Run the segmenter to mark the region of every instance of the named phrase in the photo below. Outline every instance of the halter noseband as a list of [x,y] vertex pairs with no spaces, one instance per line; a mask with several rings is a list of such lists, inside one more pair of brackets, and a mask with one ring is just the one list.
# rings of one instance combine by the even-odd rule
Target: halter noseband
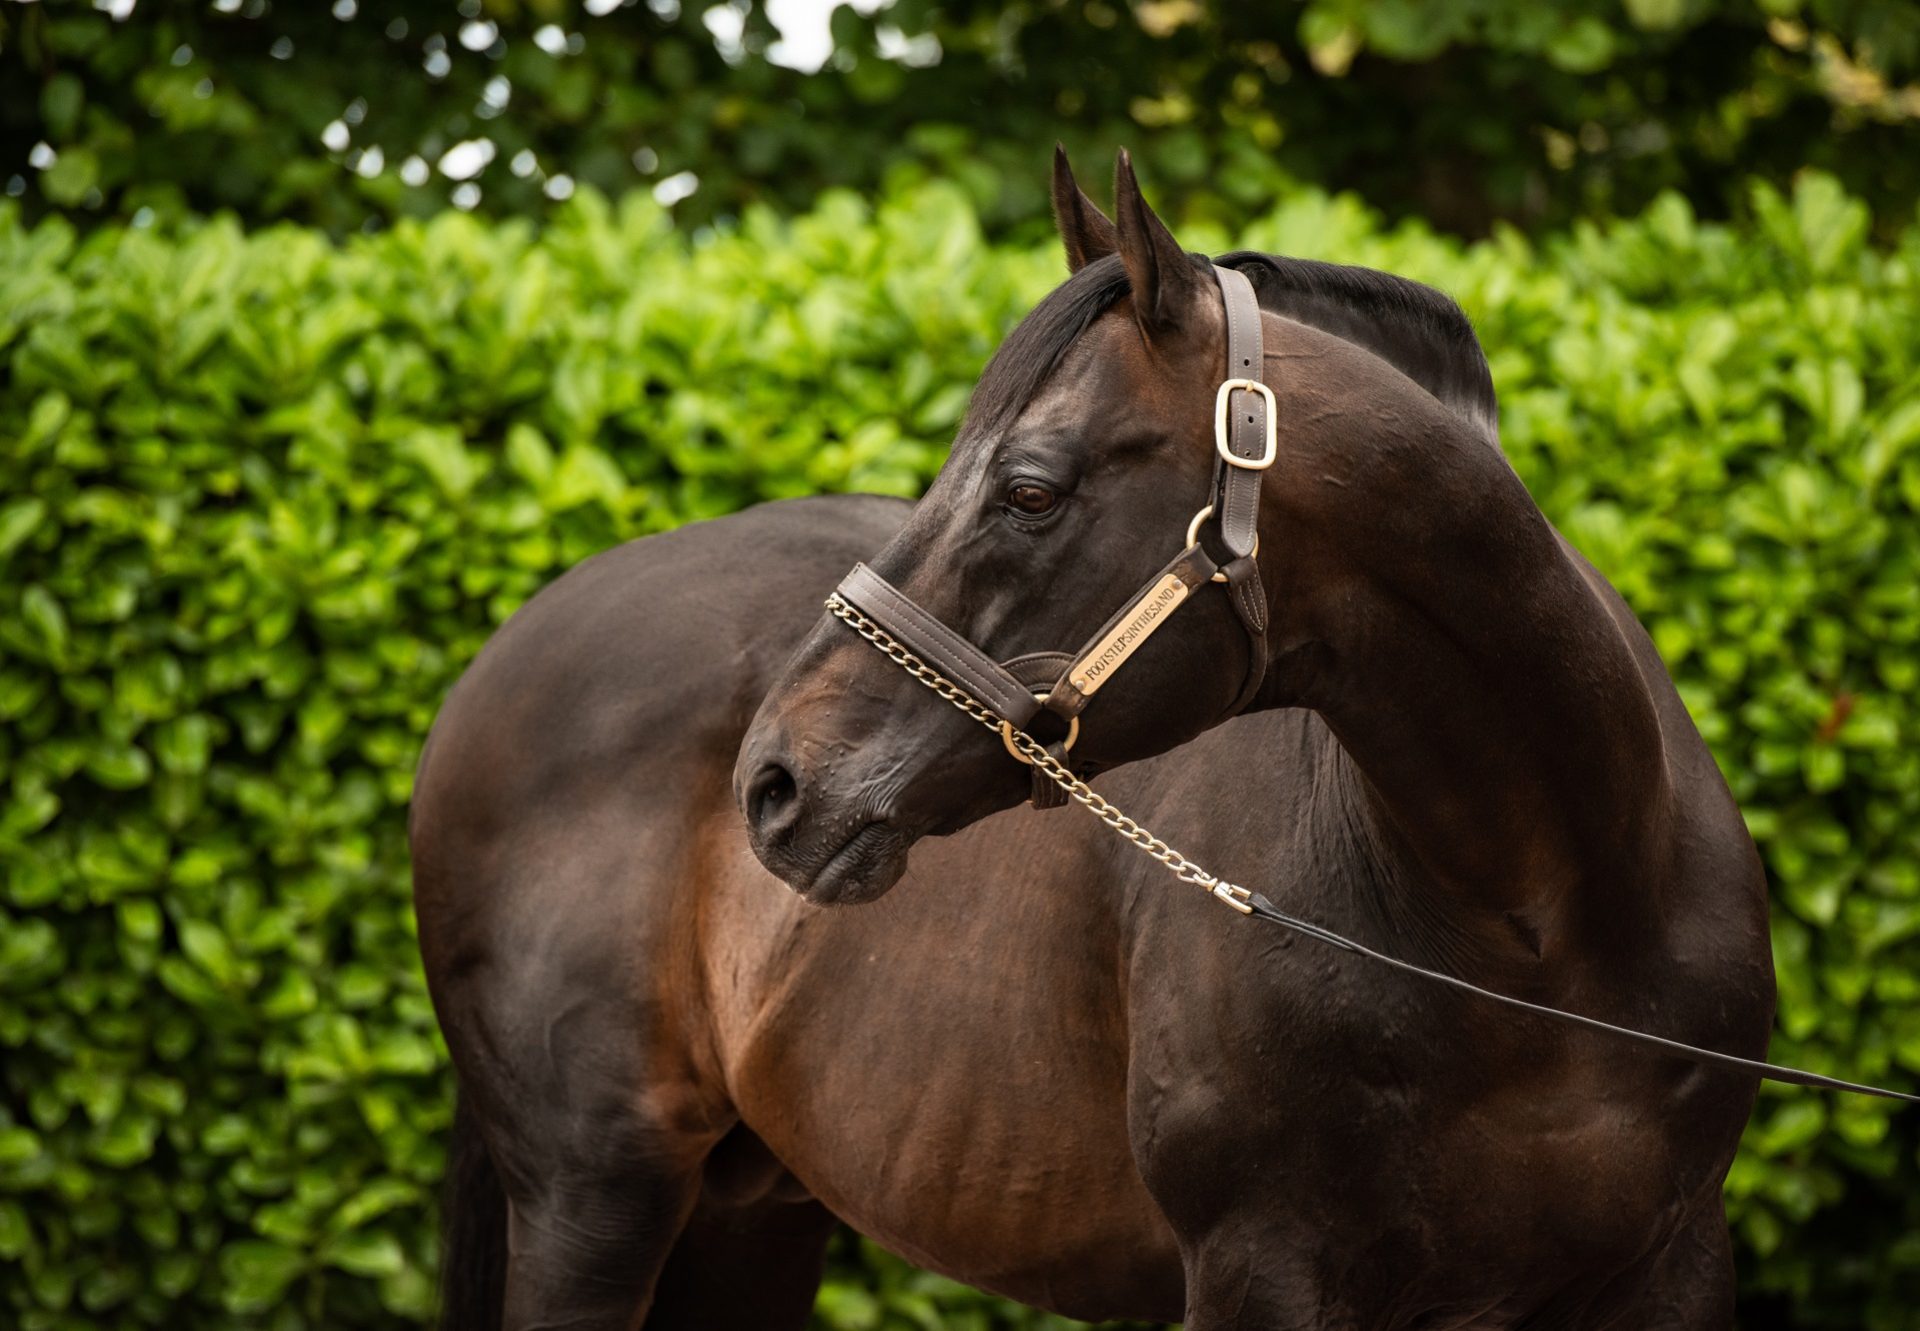
[[[1013,729],[1023,729],[1044,708],[1068,723],[1066,736],[1045,748],[1064,767],[1079,731],[1080,716],[1094,696],[1192,593],[1212,581],[1224,584],[1249,640],[1249,668],[1229,715],[1249,704],[1264,678],[1267,664],[1267,605],[1256,561],[1261,475],[1277,457],[1277,420],[1273,393],[1260,379],[1263,363],[1261,315],[1251,283],[1240,271],[1213,266],[1227,322],[1227,374],[1216,393],[1214,417],[1215,450],[1212,501],[1196,513],[1186,532],[1186,546],[1158,572],[1074,654],[1038,651],[1000,662],[951,629],[862,562],[837,587],[835,595],[865,614],[928,664],[969,691],[1000,720],[1003,741],[1014,757],[1033,765],[1013,742]],[[1055,807],[1066,800],[1059,787],[1035,769],[1031,801],[1037,807]],[[1216,561],[1199,539],[1200,529],[1211,518],[1227,558]]]

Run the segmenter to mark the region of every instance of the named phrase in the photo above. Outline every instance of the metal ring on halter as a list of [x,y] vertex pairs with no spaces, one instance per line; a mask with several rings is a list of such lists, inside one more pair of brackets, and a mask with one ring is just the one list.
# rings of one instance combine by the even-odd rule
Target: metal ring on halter
[[[1202,523],[1215,512],[1214,505],[1208,504],[1198,511],[1190,522],[1186,535],[1186,543],[1184,548],[1191,548],[1197,543],[1199,530]],[[1215,572],[1211,577],[1211,581],[1223,583],[1229,581],[1224,572]],[[1256,532],[1251,557],[1257,557],[1260,546],[1259,536]]]
[[[998,725],[1004,746],[1010,754],[1024,764],[1032,766],[1034,761],[1016,747],[1013,740],[1013,724],[1009,721],[1002,719]],[[1063,746],[1063,750],[1070,751],[1076,741],[1080,728],[1080,719],[1077,715],[1069,719],[1069,730]],[[1033,695],[1044,702],[1050,694],[1036,690]]]

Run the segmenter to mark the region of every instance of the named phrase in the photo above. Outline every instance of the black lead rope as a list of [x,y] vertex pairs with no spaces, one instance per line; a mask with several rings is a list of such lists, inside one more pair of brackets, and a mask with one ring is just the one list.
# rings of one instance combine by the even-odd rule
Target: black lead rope
[[1918,1104],[1920,1095],[1891,1090],[1714,1051],[1492,991],[1445,973],[1429,969],[1375,950],[1322,927],[1282,912],[1260,893],[1251,893],[1246,902],[1252,916],[1416,977],[1435,982],[1505,1006],[1597,1032],[1694,1062],[1744,1072],[1780,1083],[1848,1092]]

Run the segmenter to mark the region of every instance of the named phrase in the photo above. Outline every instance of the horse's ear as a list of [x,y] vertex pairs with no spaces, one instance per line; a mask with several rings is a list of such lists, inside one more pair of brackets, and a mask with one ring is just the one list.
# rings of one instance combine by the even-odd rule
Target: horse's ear
[[1205,276],[1190,260],[1164,224],[1147,205],[1139,189],[1128,151],[1121,149],[1116,169],[1115,204],[1118,246],[1132,289],[1132,303],[1139,326],[1150,340],[1177,330],[1204,297]]
[[1116,252],[1118,246],[1117,235],[1113,222],[1105,216],[1079,187],[1072,173],[1064,147],[1057,143],[1053,160],[1052,191],[1053,212],[1065,247],[1070,272],[1076,272],[1091,261]]

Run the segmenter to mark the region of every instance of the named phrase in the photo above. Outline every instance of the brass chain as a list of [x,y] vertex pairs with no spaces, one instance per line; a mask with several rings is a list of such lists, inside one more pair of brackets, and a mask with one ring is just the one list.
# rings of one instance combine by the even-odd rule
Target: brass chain
[[993,732],[1006,738],[1021,754],[1072,798],[1122,837],[1168,869],[1177,879],[1200,887],[1242,914],[1251,914],[1249,890],[1209,874],[1077,778],[1041,744],[1019,728],[1003,728],[1003,719],[929,664],[836,592],[827,598],[825,608],[926,687]]

